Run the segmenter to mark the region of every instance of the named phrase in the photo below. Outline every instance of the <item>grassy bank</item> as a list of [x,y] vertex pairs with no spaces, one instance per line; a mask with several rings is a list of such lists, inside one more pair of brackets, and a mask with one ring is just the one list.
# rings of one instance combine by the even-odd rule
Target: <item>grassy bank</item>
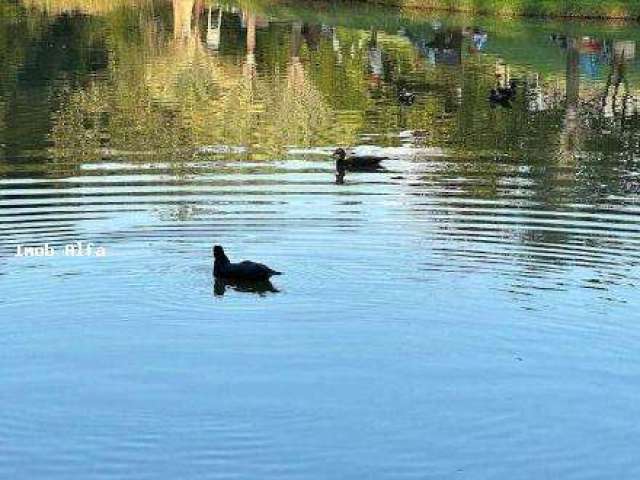
[[500,15],[507,16],[537,16],[560,17],[594,18],[631,19],[640,19],[640,0],[368,0],[366,1],[411,8],[446,10],[452,12],[464,12],[474,14]]

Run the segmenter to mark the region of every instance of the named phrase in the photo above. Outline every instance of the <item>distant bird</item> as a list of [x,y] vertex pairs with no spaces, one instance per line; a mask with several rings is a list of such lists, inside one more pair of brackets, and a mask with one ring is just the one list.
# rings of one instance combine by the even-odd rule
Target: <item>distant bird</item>
[[488,98],[491,108],[496,108],[498,105],[506,109],[511,109],[512,107],[511,99],[509,97],[502,94],[496,89],[492,89]]
[[367,155],[352,155],[347,157],[346,151],[342,148],[337,148],[332,155],[336,161],[336,178],[340,175],[344,178],[345,171],[374,171],[380,169],[380,162],[389,158],[387,157],[383,157]]
[[491,107],[494,108],[499,105],[503,107],[508,109],[513,108],[509,99],[504,97],[499,93],[497,89],[493,88],[495,89],[491,89],[488,99]]
[[222,246],[217,245],[213,247],[214,263],[214,276],[218,278],[241,281],[254,281],[252,282],[267,281],[271,277],[275,275],[281,275],[281,272],[276,271],[262,264],[250,261],[245,261],[237,263],[231,263],[229,259],[226,255]]
[[498,105],[508,109],[512,108],[511,102],[516,98],[517,94],[517,84],[515,80],[511,80],[508,87],[500,87],[491,89],[488,99],[493,109]]
[[515,99],[517,92],[517,84],[515,80],[511,80],[508,87],[498,87],[497,93],[507,100]]
[[415,93],[409,92],[404,88],[402,88],[399,93],[398,96],[398,102],[405,106],[412,106],[414,103],[416,99],[416,95]]

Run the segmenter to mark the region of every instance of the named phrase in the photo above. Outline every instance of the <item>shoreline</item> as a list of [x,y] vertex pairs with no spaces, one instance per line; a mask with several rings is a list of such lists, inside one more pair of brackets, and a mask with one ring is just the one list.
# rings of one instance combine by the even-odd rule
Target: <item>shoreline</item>
[[[534,5],[525,0],[502,0],[502,2],[485,0],[364,0],[365,3],[399,7],[414,11],[430,12],[442,12],[473,15],[493,16],[507,18],[515,18],[519,17],[528,18],[553,19],[563,20],[640,21],[640,1],[614,1],[609,5],[591,0],[575,0],[575,5],[557,5],[561,2],[548,2],[542,1]],[[579,12],[569,9],[578,9],[583,11]]]

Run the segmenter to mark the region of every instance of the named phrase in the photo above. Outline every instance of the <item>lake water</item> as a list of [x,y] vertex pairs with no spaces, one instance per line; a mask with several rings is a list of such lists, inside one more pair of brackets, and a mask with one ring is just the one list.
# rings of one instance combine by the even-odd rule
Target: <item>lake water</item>
[[[640,266],[640,58],[638,25],[449,17],[360,6],[238,4],[211,5],[188,0],[142,1],[21,0],[0,5],[0,473],[2,479],[211,479],[216,478],[637,479],[640,475],[637,446],[640,439],[640,317],[638,313]],[[269,289],[213,283],[211,245],[223,244],[232,259],[256,259],[285,272]],[[379,171],[349,172],[344,185],[335,185],[331,151],[338,145],[389,157]],[[106,248],[107,256],[64,256],[64,246],[78,241]],[[58,252],[52,257],[16,257],[17,247],[47,244]],[[491,105],[491,88],[506,88],[515,79],[516,97]],[[411,106],[398,101],[403,90],[416,95]]]

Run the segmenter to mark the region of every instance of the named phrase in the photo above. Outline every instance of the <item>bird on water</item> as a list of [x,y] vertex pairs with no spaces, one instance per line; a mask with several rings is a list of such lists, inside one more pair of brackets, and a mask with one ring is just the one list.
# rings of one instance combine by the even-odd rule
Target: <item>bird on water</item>
[[414,103],[416,99],[416,94],[408,91],[404,88],[403,88],[399,91],[398,95],[398,99],[399,103],[405,106],[412,106]]
[[224,279],[248,281],[265,281],[275,275],[281,275],[282,273],[274,270],[263,264],[250,261],[244,261],[236,263],[232,263],[226,255],[222,246],[217,245],[213,247],[214,265],[214,277]]
[[336,162],[336,172],[345,171],[368,171],[380,169],[380,162],[389,158],[387,157],[369,155],[353,155],[347,156],[346,151],[342,148],[337,148],[332,155]]
[[508,109],[512,108],[512,101],[516,99],[517,93],[517,83],[515,80],[511,80],[508,87],[500,87],[491,89],[490,94],[488,98],[491,106],[493,108],[498,105]]
[[509,100],[515,99],[517,95],[517,83],[514,79],[509,81],[509,86],[507,87],[498,87],[498,93],[503,97]]
[[377,171],[381,169],[380,162],[387,159],[389,157],[383,157],[367,155],[352,155],[348,157],[346,151],[342,148],[337,148],[332,155],[336,161],[335,168],[336,171],[335,176],[337,184],[343,184],[345,176],[347,171],[357,172],[358,171],[364,172]]

